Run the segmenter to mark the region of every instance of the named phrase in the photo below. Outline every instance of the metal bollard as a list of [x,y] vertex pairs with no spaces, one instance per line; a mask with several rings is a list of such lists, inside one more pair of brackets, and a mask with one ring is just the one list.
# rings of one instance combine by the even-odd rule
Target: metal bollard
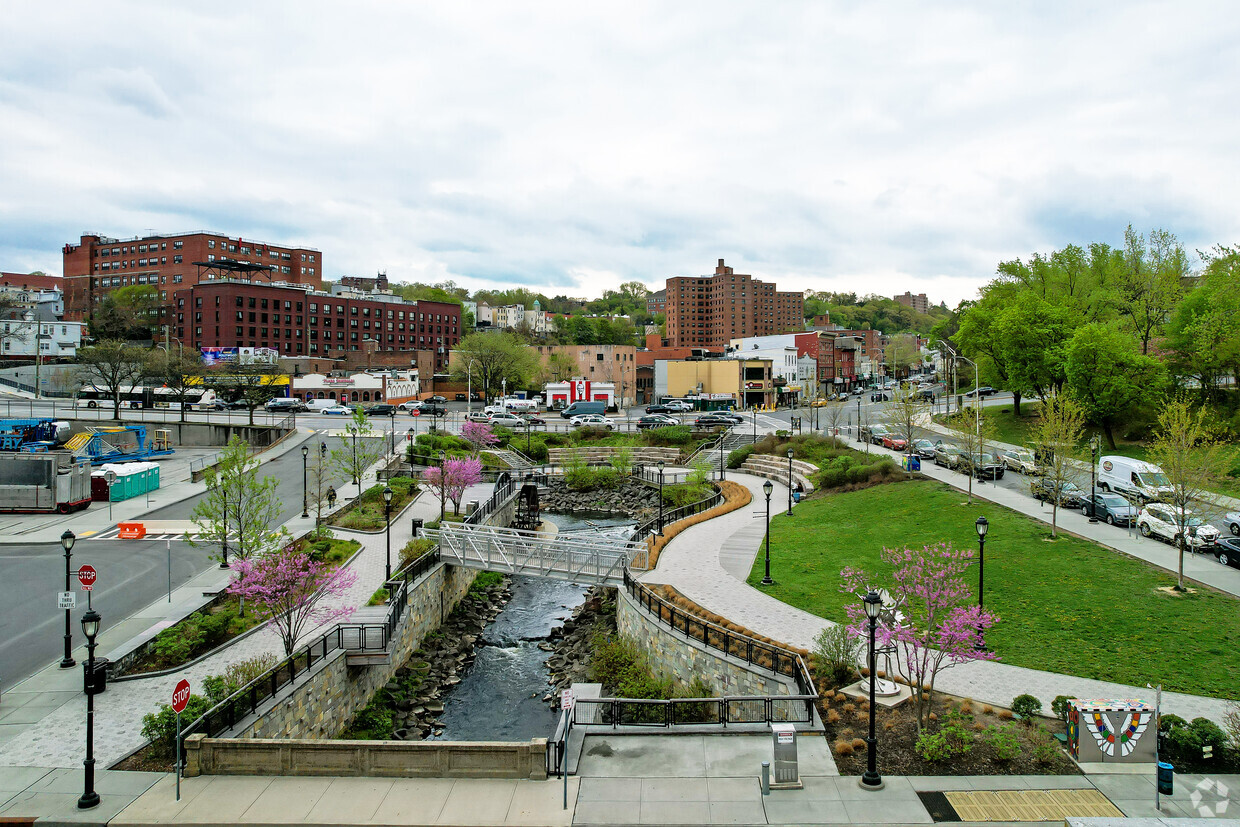
[[769,795],[770,791],[770,762],[764,761],[761,764],[761,783],[762,795]]

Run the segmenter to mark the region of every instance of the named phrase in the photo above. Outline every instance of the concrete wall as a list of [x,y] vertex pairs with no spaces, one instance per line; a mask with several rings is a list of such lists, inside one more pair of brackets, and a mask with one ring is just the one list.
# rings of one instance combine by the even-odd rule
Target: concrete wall
[[259,775],[498,778],[542,780],[546,779],[546,739],[533,739],[527,742],[456,742],[336,741],[248,739],[208,739],[199,734],[186,739],[186,776],[222,774],[237,775]]
[[168,430],[171,444],[175,447],[202,447],[225,446],[233,435],[239,436],[253,446],[267,447],[289,431],[264,425],[188,423],[151,421],[79,420],[69,419],[71,434],[87,431],[89,427],[103,428],[145,424],[149,438],[157,430]]
[[719,696],[780,695],[796,694],[797,690],[789,679],[709,648],[674,631],[644,610],[626,590],[622,588],[617,590],[617,629],[620,635],[636,642],[646,652],[653,670],[672,679],[686,688],[694,678],[701,678]]
[[291,693],[261,706],[257,715],[242,722],[233,735],[237,738],[329,739],[335,737],[369,701],[373,694],[387,684],[428,633],[435,630],[472,584],[476,572],[440,564],[413,585],[405,615],[395,632],[388,663],[349,668],[344,650],[338,650],[312,670]]

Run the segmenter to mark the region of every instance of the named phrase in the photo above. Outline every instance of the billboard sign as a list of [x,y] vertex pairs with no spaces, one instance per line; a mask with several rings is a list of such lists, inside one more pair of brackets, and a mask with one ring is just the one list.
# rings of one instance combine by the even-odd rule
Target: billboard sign
[[209,367],[232,363],[243,364],[261,363],[266,364],[275,364],[279,356],[278,349],[266,347],[200,347],[202,362]]

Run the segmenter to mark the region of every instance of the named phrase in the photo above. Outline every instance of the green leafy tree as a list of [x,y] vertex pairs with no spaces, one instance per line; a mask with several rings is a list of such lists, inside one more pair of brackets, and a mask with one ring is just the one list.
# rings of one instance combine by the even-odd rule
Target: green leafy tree
[[150,353],[145,365],[145,379],[153,385],[168,390],[173,400],[179,404],[181,422],[186,421],[191,395],[197,396],[202,389],[201,379],[205,372],[202,360],[193,354],[187,355],[179,350],[175,353],[170,350],[156,349]]
[[[929,401],[923,398],[916,388],[901,382],[895,389],[889,402],[885,403],[887,421],[893,428],[896,434],[907,442],[907,453],[911,456],[913,452],[913,443],[916,436],[916,428],[928,417],[931,407]],[[908,473],[911,479],[912,474],[911,469]]]
[[212,383],[216,390],[232,401],[240,401],[248,412],[249,424],[254,425],[254,410],[271,399],[276,395],[274,380],[283,374],[277,366],[263,363],[251,363],[245,364],[233,362],[221,367],[212,377]]
[[92,312],[90,323],[92,334],[97,338],[134,339],[151,339],[151,329],[158,324],[161,302],[158,287],[146,285],[130,285],[112,290],[105,294]]
[[513,388],[525,387],[537,373],[538,365],[535,353],[514,335],[502,331],[477,333],[464,337],[454,352],[452,362],[452,375],[455,381],[465,382],[468,370],[472,375],[473,387],[481,389],[487,402],[506,384]]
[[1117,280],[1120,295],[1119,310],[1122,316],[1128,320],[1141,344],[1142,354],[1148,354],[1150,342],[1160,331],[1181,297],[1184,281],[1190,274],[1188,259],[1182,247],[1173,234],[1163,230],[1152,231],[1147,245],[1144,234],[1136,233],[1130,225],[1126,230],[1122,269]]
[[1200,383],[1204,402],[1216,395],[1222,377],[1227,376],[1240,380],[1240,251],[1232,247],[1217,246],[1210,252],[1201,254],[1206,266],[1199,284],[1179,303],[1166,328],[1168,344],[1173,353],[1170,367],[1179,375],[1195,379]]
[[1075,484],[1080,472],[1079,446],[1084,427],[1084,412],[1078,403],[1065,396],[1056,395],[1044,400],[1041,410],[1040,422],[1030,431],[1030,441],[1037,451],[1044,469],[1044,480],[1049,484],[1054,495],[1050,499],[1052,510],[1052,538],[1057,538],[1057,515],[1059,507],[1059,495],[1070,483]]
[[1223,499],[1215,492],[1236,460],[1236,449],[1218,439],[1204,408],[1194,410],[1185,400],[1174,400],[1165,405],[1160,415],[1148,453],[1150,460],[1161,468],[1172,491],[1167,499],[1177,522],[1176,544],[1179,551],[1177,589],[1184,590],[1184,556],[1188,535],[1195,530],[1191,517],[1207,521],[1220,515],[1226,508]]
[[145,373],[147,362],[147,350],[127,345],[124,341],[114,339],[102,341],[95,345],[78,349],[77,361],[81,368],[81,378],[84,384],[93,384],[110,395],[114,403],[113,418],[118,420],[122,392],[140,383]]
[[360,408],[355,410],[344,434],[340,435],[338,446],[330,451],[329,467],[344,476],[350,477],[358,487],[358,496],[361,496],[361,481],[367,469],[378,462],[385,454],[386,441],[383,434],[373,429],[365,412]]
[[1165,393],[1167,381],[1166,369],[1159,361],[1138,352],[1136,340],[1113,325],[1094,323],[1083,326],[1076,331],[1068,345],[1067,354],[1067,380],[1072,396],[1082,405],[1086,418],[1100,426],[1110,449],[1115,449],[1114,428],[1136,418],[1140,412],[1157,406]]

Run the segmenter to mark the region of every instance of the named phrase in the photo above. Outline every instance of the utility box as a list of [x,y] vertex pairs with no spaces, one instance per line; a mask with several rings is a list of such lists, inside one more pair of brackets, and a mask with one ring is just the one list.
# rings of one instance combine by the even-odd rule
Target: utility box
[[1070,703],[1067,731],[1069,752],[1078,763],[1154,763],[1158,734],[1154,706],[1141,700],[1073,699]]
[[803,786],[799,776],[797,748],[797,734],[794,724],[771,724],[773,739],[774,759],[772,763],[772,781],[770,785],[771,789],[799,789]]

